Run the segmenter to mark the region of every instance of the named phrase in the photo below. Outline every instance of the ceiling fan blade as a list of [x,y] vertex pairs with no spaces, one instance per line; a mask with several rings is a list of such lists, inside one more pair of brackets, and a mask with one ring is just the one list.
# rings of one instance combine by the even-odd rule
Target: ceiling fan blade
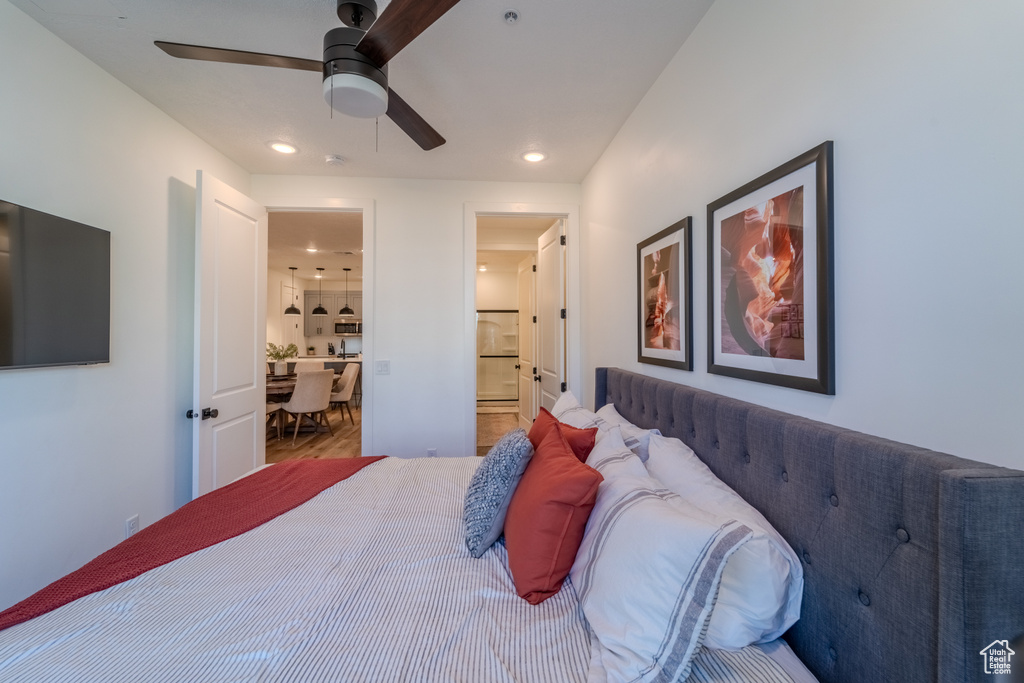
[[460,0],[392,0],[379,18],[374,22],[356,47],[357,51],[371,59],[379,66],[386,64],[402,49],[458,2]]
[[322,61],[260,53],[209,47],[158,41],[154,41],[156,46],[173,57],[198,60],[251,65],[276,67],[312,71],[322,73],[323,65]]
[[386,114],[415,142],[424,150],[430,150],[444,144],[446,140],[438,133],[393,90],[389,88],[388,108]]

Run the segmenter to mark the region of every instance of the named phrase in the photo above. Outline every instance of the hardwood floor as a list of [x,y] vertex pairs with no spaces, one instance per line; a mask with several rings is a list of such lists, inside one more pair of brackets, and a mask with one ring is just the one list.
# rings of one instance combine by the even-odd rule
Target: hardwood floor
[[352,406],[352,416],[354,423],[349,418],[346,409],[343,422],[339,409],[332,409],[326,412],[334,432],[334,436],[323,426],[316,433],[308,429],[300,431],[293,447],[292,443],[292,426],[286,428],[283,438],[279,440],[276,436],[276,428],[268,428],[266,446],[266,462],[270,464],[292,459],[325,458],[352,458],[361,456],[361,408]]
[[[361,456],[361,408],[352,407],[353,425],[346,410],[344,423],[338,409],[329,410],[327,414],[334,431],[333,438],[325,427],[314,433],[309,429],[301,430],[293,447],[292,442],[292,427],[287,428],[282,439],[276,438],[276,428],[267,428],[266,462],[270,464],[292,459],[317,458],[352,458]],[[484,456],[503,434],[517,426],[517,416],[512,413],[478,413],[477,418],[477,455]]]
[[516,413],[502,412],[491,413],[487,412],[477,412],[477,456],[485,456],[490,449],[504,434],[517,426],[518,422],[518,417]]

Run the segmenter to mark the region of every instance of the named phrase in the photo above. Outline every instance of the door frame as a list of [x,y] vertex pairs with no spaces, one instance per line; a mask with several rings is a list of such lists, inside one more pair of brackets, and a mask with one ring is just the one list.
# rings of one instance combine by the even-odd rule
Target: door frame
[[524,203],[468,202],[464,205],[464,357],[464,404],[463,408],[465,441],[464,452],[468,454],[476,453],[476,329],[475,322],[476,298],[477,216],[547,216],[566,219],[566,303],[568,311],[566,335],[566,347],[569,357],[566,364],[566,380],[570,389],[582,400],[582,372],[581,315],[582,311],[580,291],[580,213],[578,205],[564,204]]
[[286,196],[271,196],[258,199],[269,212],[280,211],[298,211],[323,212],[328,211],[347,212],[362,211],[363,267],[362,319],[364,326],[362,341],[363,355],[362,369],[361,436],[361,456],[374,455],[373,436],[374,337],[375,227],[375,203],[373,199],[356,199],[331,197],[317,198],[301,198]]

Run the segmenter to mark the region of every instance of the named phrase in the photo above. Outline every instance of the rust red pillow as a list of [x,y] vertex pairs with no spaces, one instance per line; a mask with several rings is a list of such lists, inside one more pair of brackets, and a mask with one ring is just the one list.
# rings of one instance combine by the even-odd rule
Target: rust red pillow
[[561,428],[563,434],[571,450],[580,462],[585,462],[589,454],[594,447],[598,430],[596,427],[583,429],[574,427],[558,421],[547,409],[541,407],[538,415],[531,427],[528,438],[536,451],[545,438],[556,425]]
[[578,460],[563,433],[562,426],[555,421],[554,428],[549,430],[539,444],[511,500],[505,522],[504,530],[511,574],[518,594],[532,604],[537,604],[557,593],[571,568],[583,537],[587,521],[593,508],[602,475]]

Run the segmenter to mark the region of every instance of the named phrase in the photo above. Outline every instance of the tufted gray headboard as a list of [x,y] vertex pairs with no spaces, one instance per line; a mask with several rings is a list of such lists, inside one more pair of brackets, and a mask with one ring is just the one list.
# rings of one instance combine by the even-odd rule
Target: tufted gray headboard
[[[613,368],[597,368],[594,410],[610,402],[632,423],[682,439],[723,480],[764,514],[804,560],[805,586],[801,618],[784,638],[822,683],[938,681],[945,683],[994,680],[984,672],[981,650],[996,640],[1012,640],[1024,632],[1024,473],[951,456],[855,432],[684,386]],[[1019,647],[1010,664],[1024,672],[1024,652]]]

